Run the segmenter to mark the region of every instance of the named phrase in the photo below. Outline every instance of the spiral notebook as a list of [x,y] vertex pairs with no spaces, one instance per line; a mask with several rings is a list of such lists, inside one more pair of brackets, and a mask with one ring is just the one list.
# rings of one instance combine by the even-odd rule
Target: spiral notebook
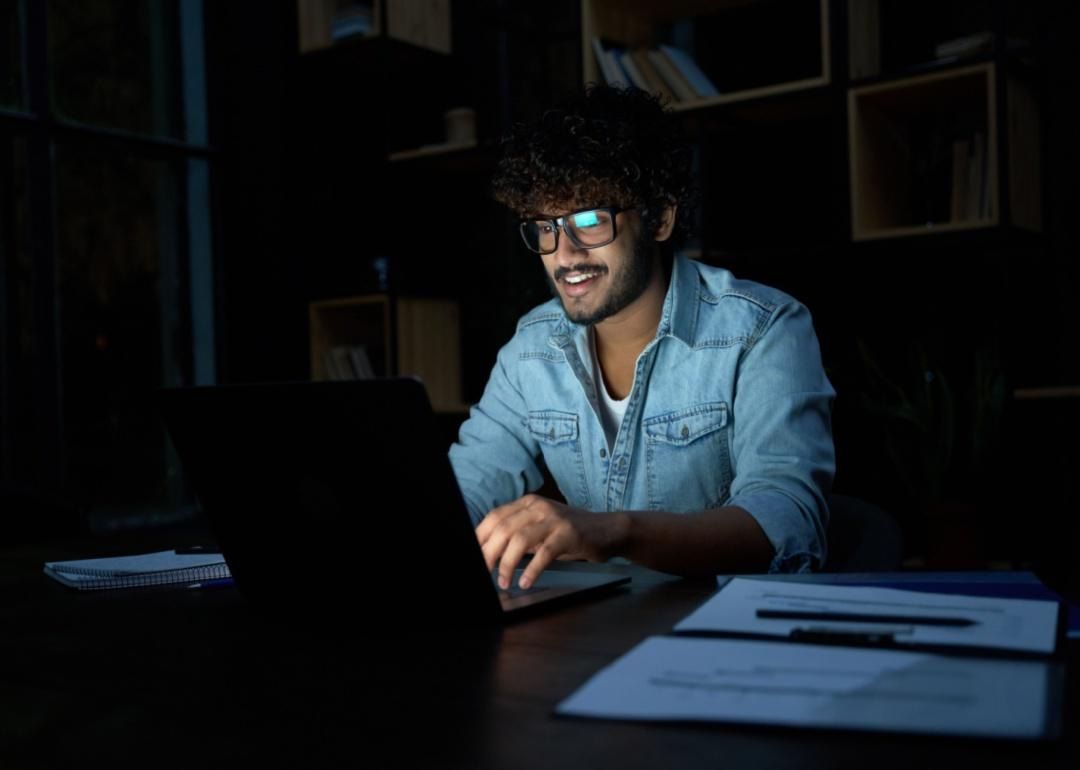
[[205,553],[187,554],[169,550],[136,555],[49,562],[44,565],[45,574],[63,584],[79,590],[94,590],[147,587],[180,584],[196,584],[211,580],[229,579],[232,573],[220,553]]

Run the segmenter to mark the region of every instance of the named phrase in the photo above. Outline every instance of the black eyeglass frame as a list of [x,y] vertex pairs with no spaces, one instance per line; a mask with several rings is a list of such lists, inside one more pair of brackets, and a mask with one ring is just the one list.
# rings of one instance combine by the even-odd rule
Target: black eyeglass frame
[[[566,233],[571,242],[579,248],[588,250],[608,245],[618,238],[617,214],[630,210],[633,207],[625,207],[605,206],[597,207],[593,206],[570,212],[562,216],[554,218],[547,218],[539,217],[522,220],[519,226],[519,232],[527,248],[533,253],[541,255],[548,255],[558,251],[560,230]],[[612,232],[611,238],[601,243],[593,244],[583,244],[574,236],[572,230],[566,230],[565,223],[568,218],[584,213],[594,211],[605,211],[611,216]],[[538,222],[549,222],[554,228],[555,240],[553,248],[545,251],[531,246],[526,233],[526,229],[529,225]]]

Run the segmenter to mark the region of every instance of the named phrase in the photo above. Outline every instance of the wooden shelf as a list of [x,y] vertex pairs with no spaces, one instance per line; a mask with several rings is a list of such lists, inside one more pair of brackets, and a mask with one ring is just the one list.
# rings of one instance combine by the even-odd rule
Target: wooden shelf
[[1013,398],[1017,400],[1047,400],[1080,399],[1080,386],[1048,386],[1046,387],[1034,387],[1018,388],[1013,391]]
[[391,298],[383,293],[318,301],[309,304],[311,377],[315,380],[332,379],[328,358],[333,349],[360,347],[364,349],[376,376],[416,376],[425,383],[434,409],[439,412],[463,412],[467,410],[462,397],[460,341],[460,313],[458,303],[451,300],[408,297]]
[[[848,101],[852,237],[855,241],[992,227],[1007,223],[1036,231],[1041,229],[1041,192],[1038,113],[1034,99],[1020,80],[1007,76],[1004,89],[999,87],[1000,68],[993,61],[916,76],[885,81],[850,89]],[[1007,115],[1009,144],[1002,148],[1001,114]],[[1007,101],[1003,112],[998,102],[1002,94]]]
[[660,4],[643,0],[581,0],[583,75],[586,83],[605,81],[594,50],[594,40],[623,50],[653,49],[661,44],[670,44],[690,55],[719,91],[718,95],[670,101],[673,109],[680,111],[719,106],[820,87],[831,83],[829,0],[810,3],[803,0],[676,0]]
[[469,142],[445,143],[426,145],[416,148],[389,153],[387,160],[391,162],[405,161],[420,158],[447,154],[472,149],[478,146],[476,141]]

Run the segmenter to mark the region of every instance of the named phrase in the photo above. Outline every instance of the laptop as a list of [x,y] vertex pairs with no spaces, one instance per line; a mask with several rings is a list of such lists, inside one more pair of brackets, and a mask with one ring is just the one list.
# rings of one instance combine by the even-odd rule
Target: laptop
[[548,569],[530,590],[515,589],[501,591],[488,571],[445,447],[440,444],[434,415],[423,383],[408,377],[348,381],[277,383],[165,389],[159,392],[159,407],[173,444],[241,594],[275,611],[285,606],[316,611],[346,611],[363,617],[369,613],[422,620],[440,617],[495,623],[629,583],[628,576],[588,570]]

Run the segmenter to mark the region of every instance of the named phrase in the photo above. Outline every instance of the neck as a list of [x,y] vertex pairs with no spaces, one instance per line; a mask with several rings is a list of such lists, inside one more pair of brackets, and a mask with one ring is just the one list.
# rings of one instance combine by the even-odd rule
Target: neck
[[637,356],[656,335],[667,290],[669,278],[665,272],[657,255],[654,259],[651,279],[644,292],[633,302],[614,315],[605,319],[594,326],[597,349],[601,356]]

